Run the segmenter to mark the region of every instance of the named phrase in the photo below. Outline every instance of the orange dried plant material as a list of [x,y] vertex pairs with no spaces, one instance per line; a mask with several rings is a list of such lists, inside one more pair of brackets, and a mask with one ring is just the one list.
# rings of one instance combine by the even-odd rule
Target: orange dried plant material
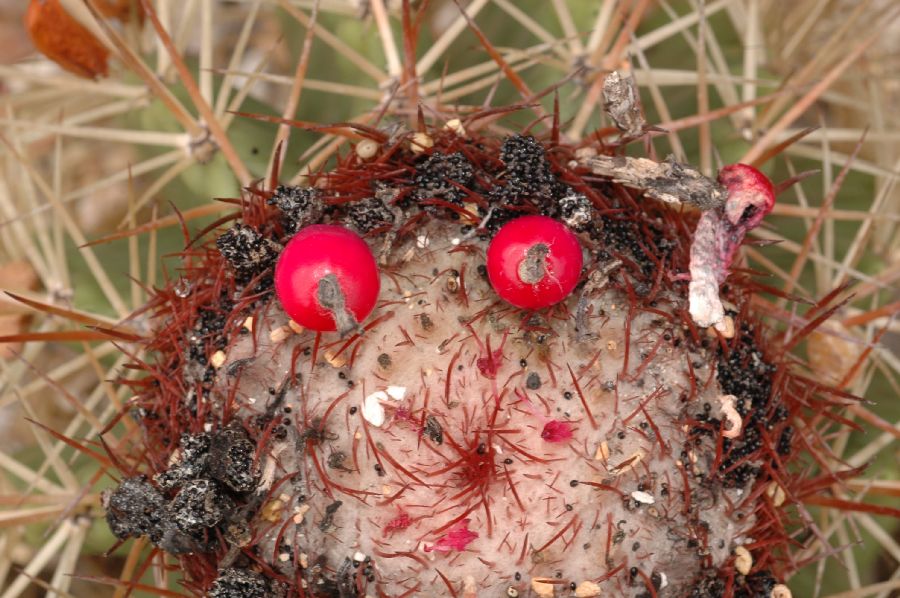
[[61,5],[59,0],[31,0],[25,18],[25,26],[34,44],[39,51],[65,69],[80,76],[93,79],[108,75],[108,65],[109,51],[93,34],[66,11]]
[[[15,291],[33,291],[39,288],[39,280],[36,272],[27,261],[18,260],[4,263],[0,267],[0,287],[6,290]],[[17,334],[26,330],[31,319],[30,315],[22,312],[21,305],[12,300],[4,293],[0,293],[0,336]],[[0,343],[0,360],[9,359],[22,350],[22,343]]]
[[859,371],[848,379],[846,378],[864,350],[865,346],[862,342],[853,342],[854,334],[847,328],[836,322],[827,322],[818,330],[811,332],[807,344],[807,356],[811,367],[829,383],[836,385],[841,384],[844,389],[848,389],[858,377]]
[[104,16],[114,18],[124,22],[130,18],[132,14],[137,14],[142,23],[144,15],[140,0],[95,0],[95,4],[99,12]]

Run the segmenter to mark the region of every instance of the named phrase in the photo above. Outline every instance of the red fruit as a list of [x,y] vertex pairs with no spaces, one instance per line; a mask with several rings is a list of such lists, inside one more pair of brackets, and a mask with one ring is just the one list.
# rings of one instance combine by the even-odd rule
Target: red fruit
[[501,228],[490,243],[487,253],[487,267],[489,280],[500,297],[515,306],[528,309],[537,309],[554,305],[567,297],[578,282],[583,262],[581,245],[573,232],[560,222],[544,216],[524,216],[511,221]]
[[374,307],[380,290],[379,271],[375,260],[367,244],[357,235],[345,228],[334,225],[312,225],[303,229],[291,239],[279,257],[275,271],[275,289],[284,310],[295,322],[311,330],[350,332],[358,328],[358,323],[369,315]]
[[775,202],[774,188],[771,181],[761,172],[752,166],[738,163],[726,166],[721,169],[718,176],[718,181],[728,189],[729,194],[725,206],[726,217],[733,226],[741,228],[745,231],[755,227],[760,223],[764,216],[771,212]]

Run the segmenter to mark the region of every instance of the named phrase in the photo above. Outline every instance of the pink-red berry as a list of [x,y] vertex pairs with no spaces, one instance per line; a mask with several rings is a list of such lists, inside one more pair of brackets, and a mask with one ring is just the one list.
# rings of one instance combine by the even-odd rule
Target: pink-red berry
[[721,169],[718,176],[718,181],[727,188],[729,194],[725,206],[726,217],[733,226],[748,230],[759,225],[764,216],[771,212],[775,202],[775,195],[772,182],[761,172],[753,166],[739,163],[726,166]]
[[490,282],[500,297],[514,306],[527,309],[539,309],[553,305],[565,299],[572,291],[578,282],[583,262],[582,249],[577,236],[562,223],[545,216],[524,216],[509,222],[498,231],[487,249],[487,269]]
[[343,334],[355,330],[374,308],[380,289],[379,271],[373,255],[367,244],[357,235],[344,227],[332,225],[312,225],[303,229],[290,240],[279,257],[275,271],[275,286],[277,295],[286,313],[301,326],[318,331],[339,331]]

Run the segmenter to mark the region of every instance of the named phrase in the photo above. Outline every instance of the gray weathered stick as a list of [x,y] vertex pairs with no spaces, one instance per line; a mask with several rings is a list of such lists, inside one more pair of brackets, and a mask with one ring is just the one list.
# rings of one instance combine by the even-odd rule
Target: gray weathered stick
[[635,158],[623,156],[601,156],[584,159],[582,163],[590,168],[594,174],[607,177],[623,185],[643,191],[649,196],[664,202],[677,204],[686,203],[693,205],[702,210],[709,210],[723,206],[727,196],[727,190],[721,185],[690,166],[670,160],[659,162],[644,158]]

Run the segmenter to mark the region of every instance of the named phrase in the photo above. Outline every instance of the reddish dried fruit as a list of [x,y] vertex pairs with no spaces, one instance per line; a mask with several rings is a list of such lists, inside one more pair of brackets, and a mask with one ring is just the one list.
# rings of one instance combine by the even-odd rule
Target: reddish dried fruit
[[61,5],[59,0],[31,0],[25,19],[25,26],[34,44],[39,51],[65,69],[77,75],[92,79],[108,75],[108,65],[109,51],[90,31],[70,15]]
[[503,226],[496,234],[487,251],[487,266],[490,282],[500,297],[517,307],[529,309],[538,309],[554,305],[567,297],[578,282],[583,261],[581,246],[575,234],[561,223],[546,216],[525,216],[516,219]]
[[723,207],[705,210],[698,223],[691,248],[690,271],[690,312],[694,321],[701,327],[721,324],[724,318],[724,309],[718,294],[719,285],[727,278],[729,268],[747,232],[759,225],[762,220],[773,208],[775,199],[773,186],[770,180],[754,167],[743,164],[734,164],[724,167],[719,174],[718,181],[728,189],[728,197]]
[[332,225],[314,225],[301,230],[287,245],[279,258],[275,272],[275,286],[278,297],[286,313],[301,326],[318,331],[339,331],[344,334],[358,328],[358,323],[370,314],[376,302],[380,287],[378,267],[368,246],[360,237],[343,227]]

